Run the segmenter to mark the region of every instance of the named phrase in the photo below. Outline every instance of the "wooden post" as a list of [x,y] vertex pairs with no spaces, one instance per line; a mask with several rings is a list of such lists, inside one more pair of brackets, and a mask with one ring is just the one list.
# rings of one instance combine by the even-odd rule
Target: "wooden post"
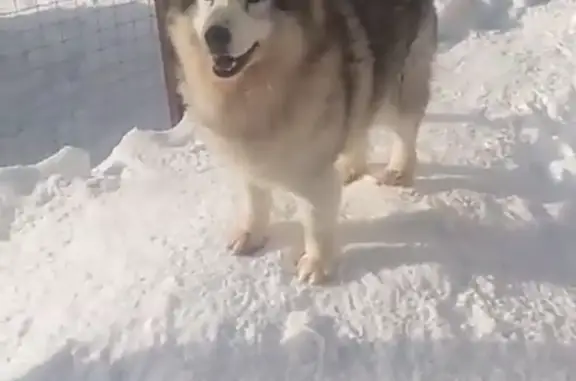
[[173,126],[180,122],[184,112],[182,100],[177,90],[177,82],[175,74],[175,63],[176,57],[171,43],[168,37],[166,26],[167,0],[154,0],[161,53],[164,77],[165,81],[168,104],[170,121]]

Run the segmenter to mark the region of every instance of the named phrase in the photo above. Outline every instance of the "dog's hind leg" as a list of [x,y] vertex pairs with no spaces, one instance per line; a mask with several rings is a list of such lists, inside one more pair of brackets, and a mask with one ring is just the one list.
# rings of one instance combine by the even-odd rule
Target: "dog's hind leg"
[[229,243],[228,248],[234,255],[245,256],[253,255],[266,244],[267,236],[267,230],[269,225],[272,202],[272,196],[270,190],[253,182],[248,181],[246,184],[247,210],[241,222]]
[[416,144],[419,130],[430,100],[430,83],[432,75],[432,68],[436,43],[436,37],[435,33],[436,23],[434,14],[431,14],[429,22],[423,27],[418,37],[412,45],[410,53],[404,63],[404,67],[399,74],[397,92],[389,94],[384,111],[385,122],[390,127],[394,135],[394,139],[388,164],[386,169],[374,176],[380,184],[395,186],[412,186],[417,162]]
[[315,284],[324,283],[331,274],[334,257],[338,249],[335,237],[342,189],[342,185],[337,172],[334,168],[328,168],[324,174],[312,180],[308,184],[304,184],[292,190],[301,202],[302,221],[304,232],[304,253],[298,263],[298,277],[300,281]]
[[386,124],[391,128],[395,136],[389,161],[386,169],[374,175],[380,184],[395,186],[409,186],[413,184],[414,174],[417,164],[416,144],[419,130],[430,100],[430,85],[432,74],[432,69],[437,43],[437,24],[436,15],[432,9],[423,24],[417,37],[410,46],[410,50],[397,77],[391,83],[397,83],[387,96],[383,112]]
[[358,131],[349,137],[343,152],[339,156],[335,164],[337,170],[344,185],[347,185],[361,178],[367,171],[367,155],[369,147],[369,143],[367,133],[364,131]]
[[392,186],[409,187],[413,185],[414,174],[417,163],[417,154],[416,147],[418,132],[423,116],[422,112],[416,112],[403,115],[399,115],[392,127],[394,138],[388,164],[384,170],[374,174],[378,184]]

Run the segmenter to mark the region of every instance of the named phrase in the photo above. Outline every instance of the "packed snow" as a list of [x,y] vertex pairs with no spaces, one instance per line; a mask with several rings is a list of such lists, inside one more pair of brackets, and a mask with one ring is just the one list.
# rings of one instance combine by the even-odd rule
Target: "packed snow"
[[[378,187],[368,177],[346,188],[341,213],[341,241],[345,248],[334,283],[321,287],[304,286],[294,278],[293,256],[300,241],[294,203],[289,195],[279,194],[270,244],[256,259],[231,257],[224,246],[240,196],[233,179],[194,135],[195,126],[184,121],[168,129],[160,74],[153,70],[122,87],[138,90],[112,116],[98,118],[99,107],[79,101],[61,109],[77,108],[92,123],[44,128],[36,122],[44,117],[29,103],[9,98],[18,88],[16,81],[0,85],[3,115],[20,105],[31,127],[8,132],[0,125],[0,160],[0,302],[0,381],[93,381],[358,380],[576,380],[576,5],[573,0],[454,0],[440,2],[442,43],[438,55],[432,100],[419,142],[420,167],[413,190]],[[373,159],[382,161],[390,143],[386,131],[375,130]],[[10,35],[2,32],[12,16],[0,18],[0,46],[9,45]],[[105,99],[108,95],[91,89],[84,99]],[[137,115],[158,126],[130,125]],[[51,116],[58,120],[58,108],[50,107]],[[0,68],[16,73],[18,66]],[[42,96],[38,87],[28,95]],[[13,1],[0,0],[4,9]],[[5,49],[0,57],[11,62]]]

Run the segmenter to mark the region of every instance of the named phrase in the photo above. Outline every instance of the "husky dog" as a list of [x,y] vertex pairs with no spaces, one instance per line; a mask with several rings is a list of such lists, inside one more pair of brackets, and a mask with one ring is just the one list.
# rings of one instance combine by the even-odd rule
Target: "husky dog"
[[366,174],[369,127],[375,124],[387,124],[395,134],[387,169],[372,174],[381,185],[411,186],[417,160],[416,147],[417,133],[429,101],[429,87],[437,41],[437,14],[432,0],[169,0],[167,28],[178,62],[180,92],[189,111],[203,127],[209,149],[217,151],[244,180],[247,199],[247,210],[239,221],[238,230],[229,243],[230,250],[238,255],[251,255],[264,246],[272,203],[271,191],[275,188],[290,192],[300,200],[304,233],[304,252],[297,264],[299,280],[320,284],[330,275],[335,255],[339,249],[335,238],[342,187]]

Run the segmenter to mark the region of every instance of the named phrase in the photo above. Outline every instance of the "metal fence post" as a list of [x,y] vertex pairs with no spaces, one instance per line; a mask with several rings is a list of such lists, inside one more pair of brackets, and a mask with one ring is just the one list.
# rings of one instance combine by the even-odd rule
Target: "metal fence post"
[[175,61],[176,59],[172,45],[168,37],[166,26],[167,0],[154,0],[156,13],[158,32],[162,59],[162,63],[165,82],[170,119],[172,126],[176,125],[181,119],[184,111],[182,101],[177,89],[177,82],[175,74]]

